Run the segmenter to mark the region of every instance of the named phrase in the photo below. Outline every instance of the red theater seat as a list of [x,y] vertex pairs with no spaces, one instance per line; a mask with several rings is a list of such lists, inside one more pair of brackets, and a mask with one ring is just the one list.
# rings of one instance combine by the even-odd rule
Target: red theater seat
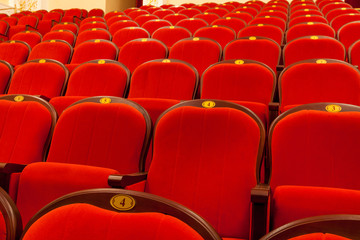
[[20,65],[26,62],[28,57],[31,50],[30,46],[26,43],[22,41],[14,40],[10,41],[8,41],[0,43],[0,60],[3,60],[9,63],[14,67],[18,65]]
[[48,40],[40,43],[35,46],[30,53],[28,60],[29,61],[37,59],[52,59],[60,62],[63,64],[68,64],[72,56],[73,50],[72,46],[67,42],[62,40]]

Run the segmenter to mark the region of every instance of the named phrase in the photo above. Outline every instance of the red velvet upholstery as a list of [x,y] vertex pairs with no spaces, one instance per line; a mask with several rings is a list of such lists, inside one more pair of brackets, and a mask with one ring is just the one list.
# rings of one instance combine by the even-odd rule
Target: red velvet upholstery
[[78,34],[76,42],[75,47],[86,41],[90,40],[101,39],[112,41],[112,36],[109,31],[105,30],[106,29],[92,28],[94,29],[85,30],[81,32]]
[[319,35],[332,37],[333,38],[335,37],[335,33],[334,29],[327,24],[325,23],[320,23],[308,22],[306,23],[301,23],[293,25],[286,33],[286,41],[288,42],[294,39],[305,36]]
[[230,28],[224,26],[212,25],[213,26],[208,26],[200,28],[194,33],[194,37],[203,37],[212,39],[216,41],[221,45],[222,49],[224,49],[227,44],[236,38],[236,34],[234,30]]
[[[153,158],[149,171],[146,187],[146,192],[162,196],[176,201],[190,208],[209,221],[222,237],[239,238],[247,239],[249,235],[250,203],[250,190],[256,183],[255,168],[259,150],[260,130],[254,119],[240,110],[228,107],[203,108],[199,107],[177,105],[178,107],[169,111],[158,120],[154,135]],[[199,100],[200,104],[204,101]]]
[[253,19],[253,20],[249,22],[249,25],[266,24],[268,24],[273,25],[278,27],[284,32],[287,26],[286,22],[281,18],[279,17],[263,16],[265,17],[257,17]]
[[[152,121],[153,126],[155,126],[155,124],[160,115],[166,110],[171,107],[181,102],[180,101],[180,100],[171,99],[149,98],[128,98],[131,100],[141,105],[148,113],[149,114]],[[149,170],[152,159],[152,143],[151,141],[149,148],[145,164],[145,171]],[[139,189],[134,189],[132,190],[143,191],[144,187],[140,187]]]
[[221,18],[216,20],[211,23],[213,25],[221,25],[229,27],[233,29],[236,33],[236,34],[247,25],[245,21],[241,19],[239,19],[235,17],[227,17],[225,18]]
[[331,187],[353,189],[359,190],[360,186],[359,181],[357,181],[357,173],[359,168],[358,161],[358,153],[359,141],[355,140],[360,132],[359,126],[360,114],[358,109],[336,112],[337,113],[324,111],[326,104],[318,110],[297,110],[294,107],[289,114],[276,122],[270,130],[271,158],[271,166],[272,174],[270,183],[272,190],[281,185],[294,185]]
[[150,35],[148,31],[142,28],[138,27],[128,27],[118,30],[113,36],[113,37],[112,41],[117,45],[119,49],[126,43],[132,40],[139,38],[150,38]]
[[53,122],[55,120],[48,109],[41,103],[30,101],[17,102],[5,100],[0,98],[0,110],[1,114],[0,123],[1,132],[0,145],[1,163],[9,163],[28,164],[34,162],[38,162],[43,160],[48,136],[51,131]]
[[179,41],[173,45],[171,49],[170,48],[169,58],[177,59],[182,60],[189,63],[194,66],[197,70],[200,77],[205,69],[211,65],[219,61],[222,54],[221,47],[216,41],[210,39],[204,38],[188,38]]
[[145,14],[147,15],[141,15],[137,17],[136,17],[134,21],[137,22],[139,26],[141,26],[146,22],[150,20],[158,19],[160,18],[155,15],[149,14]]
[[0,94],[2,94],[6,91],[11,78],[12,78],[13,72],[14,71],[11,65],[8,63],[4,61],[0,60]]
[[290,20],[296,17],[300,16],[309,15],[313,15],[324,16],[321,11],[317,10],[305,9],[304,10],[300,10],[295,12],[289,16],[289,18]]
[[143,144],[147,129],[147,124],[141,112],[128,104],[120,103],[107,104],[91,103],[82,103],[69,108],[62,113],[55,130],[47,161],[52,162],[83,164],[108,168],[115,169],[123,173],[131,173],[139,171],[139,162],[141,158],[143,148]]
[[80,25],[79,32],[80,33],[86,30],[96,28],[100,29],[104,29],[107,30],[108,28],[108,27],[106,23],[101,21],[94,21],[96,20],[88,22],[87,22],[83,24]]
[[357,9],[351,8],[342,8],[338,9],[335,9],[330,11],[326,16],[326,17],[331,24],[331,22],[332,20],[337,17],[343,15],[351,14],[351,13],[355,14],[359,14],[359,11],[355,10]]
[[59,29],[61,30],[56,30],[49,32],[44,35],[42,40],[44,41],[53,40],[63,40],[67,42],[72,46],[76,45],[75,44],[76,39],[76,35],[72,32],[69,30],[63,30]]
[[109,174],[115,174],[119,173],[115,170],[97,167],[87,166],[82,165],[44,162],[38,162],[40,163],[29,164],[23,171],[20,178],[17,200],[16,202],[22,217],[23,225],[24,227],[33,215],[47,204],[56,199],[66,194],[76,191],[92,188],[102,188],[109,187],[107,182]]
[[234,12],[239,11],[246,12],[250,14],[254,17],[259,13],[257,9],[256,8],[244,5],[240,6],[237,8],[231,11]]
[[106,28],[104,29],[107,29],[107,23],[105,19],[105,18],[97,16],[91,16],[93,17],[88,17],[82,20],[80,24],[80,28],[84,25],[88,23],[94,22],[94,20],[97,24],[98,23],[100,22],[105,23]]
[[237,11],[235,12],[228,13],[224,15],[225,18],[229,17],[234,18],[238,18],[246,22],[247,25],[253,18],[253,17],[250,13],[241,11]]
[[348,53],[349,62],[354,65],[357,66],[359,66],[360,64],[360,57],[359,53],[360,51],[360,47],[359,49],[360,43],[358,39],[357,41],[352,44],[349,48]]
[[51,98],[56,96],[60,96],[63,92],[68,76],[68,72],[64,66],[64,65],[59,62],[53,60],[47,59],[36,60],[30,61],[18,67],[11,80],[8,92],[8,94],[20,94],[41,95],[46,97],[50,99]]
[[204,11],[210,13],[214,13],[220,16],[221,17],[222,17],[228,13],[231,12],[225,8],[220,7],[216,7],[214,8],[210,8]]
[[60,116],[63,110],[75,102],[86,97],[95,96],[113,96],[124,97],[127,91],[130,77],[130,72],[126,67],[118,62],[107,60],[108,61],[100,60],[96,60],[81,64],[76,68],[73,71],[69,79],[65,96],[53,98],[50,102],[53,105]]
[[187,9],[183,9],[177,12],[180,14],[183,14],[189,17],[190,18],[191,18],[195,15],[201,13],[201,11],[195,8],[185,8]]
[[118,21],[127,20],[131,20],[131,18],[125,15],[123,15],[119,14],[121,15],[116,15],[112,17],[107,20],[106,19],[107,24],[109,27],[114,23]]
[[257,17],[268,16],[280,17],[281,18],[285,21],[288,22],[288,15],[285,13],[280,11],[276,11],[270,10],[268,11],[261,11],[257,16]]
[[145,10],[139,9],[136,10],[126,14],[133,20],[135,20],[135,18],[141,15],[145,15],[150,13],[149,12]]
[[177,26],[170,26],[166,27],[162,27],[153,32],[152,37],[153,38],[163,42],[168,48],[169,49],[171,48],[173,44],[182,39],[188,38],[192,36],[191,32],[185,28]]
[[148,21],[141,26],[143,28],[147,30],[150,34],[151,35],[158,29],[162,27],[168,26],[172,26],[172,23],[166,20],[162,19],[155,19],[157,20],[152,20]]
[[29,58],[28,56],[28,61],[38,59],[52,59],[60,62],[63,64],[67,64],[72,56],[73,50],[72,46],[67,42],[62,40],[48,40],[43,42],[42,42],[35,46],[30,53]]
[[281,45],[283,42],[283,35],[284,35],[283,31],[279,27],[272,25],[256,24],[258,25],[250,25],[239,31],[238,36],[238,38],[255,36],[264,37],[274,40],[277,44]]
[[205,12],[207,13],[203,13],[197,14],[193,17],[196,18],[197,18],[205,20],[209,25],[215,20],[220,18],[220,16],[214,13]]
[[336,2],[334,3],[330,3],[321,8],[322,13],[326,16],[330,11],[334,9],[347,8],[352,8],[352,6],[351,5],[347,3]]
[[297,237],[295,237],[288,240],[349,240],[351,239],[347,238],[336,235],[324,233],[314,233],[312,234],[308,234]]
[[[106,13],[104,17],[106,21],[107,21],[112,17],[119,15],[127,15],[123,12],[119,11],[113,11]],[[109,23],[108,25],[110,25]]]
[[6,21],[2,20],[0,20],[0,42],[7,41],[8,39],[8,35],[7,35],[9,27],[9,25]]
[[237,59],[249,59],[261,62],[267,65],[275,72],[280,59],[281,50],[279,45],[274,41],[270,39],[261,37],[251,37],[249,38],[241,38],[233,41],[228,44],[224,50],[224,60]]
[[114,23],[109,26],[109,32],[113,35],[120,29],[128,27],[140,27],[135,21],[129,20],[122,20]]
[[168,49],[163,43],[155,39],[146,38],[142,39],[136,39],[128,42],[121,48],[118,61],[124,64],[132,73],[136,67],[145,62],[156,59],[161,59],[166,58]]
[[95,8],[93,9],[91,9],[88,14],[88,17],[97,16],[103,17],[104,15],[104,11],[103,9]]
[[165,16],[172,14],[176,13],[175,12],[169,9],[163,9],[165,8],[158,10],[153,12],[154,15],[159,17],[160,19],[164,19]]
[[316,15],[300,15],[302,16],[295,17],[290,20],[288,24],[288,26],[289,28],[297,24],[307,22],[320,22],[328,24],[329,23],[327,19],[322,16]]
[[335,32],[339,32],[337,31],[344,25],[350,22],[359,21],[360,21],[360,16],[359,11],[357,14],[351,13],[340,15],[334,18],[331,22],[331,26],[334,28]]
[[58,24],[57,24],[52,27],[51,30],[51,31],[58,30],[68,30],[72,31],[76,36],[78,34],[79,28],[75,23],[67,22],[63,22]]
[[347,50],[355,41],[356,41],[359,39],[360,33],[359,28],[360,30],[360,21],[354,21],[356,22],[351,22],[344,25],[338,30],[338,39],[343,43]]
[[189,64],[180,60],[168,59],[160,60],[162,59],[147,62],[140,65],[136,68],[132,75],[128,98],[162,98],[167,99],[190,100],[194,98],[198,83],[198,74],[195,68]]
[[[342,43],[335,39],[330,37],[322,36],[308,36],[306,37],[301,37],[288,42],[284,48],[283,53],[284,63],[285,67],[296,62],[309,59],[320,58],[338,59],[339,60],[345,61],[346,53],[345,48]],[[331,49],[331,51],[328,50]]]
[[207,26],[208,26],[208,23],[204,20],[202,19],[191,18],[187,19],[184,19],[177,22],[175,26],[178,26],[183,27],[187,29],[193,34],[200,28]]
[[36,45],[41,42],[42,38],[41,34],[35,31],[26,31],[22,32],[19,32],[13,35],[10,40],[17,40],[25,42],[32,48]]
[[319,9],[322,9],[325,5],[335,2],[339,2],[343,3],[343,1],[341,0],[321,0],[323,1],[317,0],[316,3],[318,5]]
[[360,90],[360,74],[358,70],[351,65],[341,61],[326,59],[327,64],[318,63],[314,60],[310,60],[295,64],[284,70],[279,78],[280,110],[283,111],[286,106],[303,104],[318,102],[331,102],[346,103],[356,105],[360,105],[360,95],[358,94]]
[[22,64],[26,61],[31,50],[29,45],[26,43],[22,41],[13,40],[11,41],[7,41],[0,44],[0,60],[2,60],[6,61],[12,65],[12,66],[16,66]]
[[16,26],[10,26],[8,34],[9,38],[11,39],[13,35],[14,35],[19,32],[24,31],[29,29],[27,28],[33,29],[37,29],[38,21],[39,21],[38,17],[30,15],[27,15],[20,18]]
[[5,17],[0,20],[6,21],[9,25],[10,27],[12,26],[16,26],[18,21],[18,18],[17,17],[13,17],[9,16],[10,17]]
[[316,187],[300,186],[278,186],[275,190],[273,197],[272,214],[272,227],[276,228],[295,220],[313,216],[335,214],[360,214],[360,209],[358,203],[360,199],[360,191],[356,190],[343,189],[339,188]]
[[74,52],[70,64],[66,65],[71,73],[75,67],[82,63],[89,61],[98,59],[102,59],[117,60],[119,51],[118,47],[112,42],[107,40],[96,39],[94,40],[90,40],[86,41],[74,48]]
[[298,5],[291,7],[290,11],[290,15],[291,14],[299,10],[308,9],[317,10],[321,10],[313,3],[304,3],[300,5]]
[[[45,215],[34,224],[22,239],[27,240],[43,240],[47,239],[58,240],[65,236],[68,240],[85,238],[89,240],[102,239],[106,236],[107,240],[124,239],[139,239],[158,240],[162,239],[183,240],[204,240],[196,231],[180,220],[172,216],[160,213],[120,213],[103,209],[87,204],[78,203],[65,206],[56,209]],[[63,228],[56,227],[68,221],[71,219],[73,223]]]
[[182,14],[174,13],[176,14],[171,14],[164,17],[163,19],[168,21],[172,23],[175,26],[177,22],[179,22],[181,20],[189,18],[186,15]]

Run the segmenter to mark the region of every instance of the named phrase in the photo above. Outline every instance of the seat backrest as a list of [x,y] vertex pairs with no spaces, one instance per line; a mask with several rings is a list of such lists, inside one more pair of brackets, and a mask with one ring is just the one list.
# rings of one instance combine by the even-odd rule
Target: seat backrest
[[273,25],[278,27],[284,32],[287,26],[286,27],[286,23],[282,18],[278,17],[265,16],[263,17],[257,17],[250,21],[249,24],[249,25],[264,24],[268,24]]
[[195,31],[202,27],[208,26],[208,24],[205,20],[198,18],[187,18],[189,19],[184,19],[177,22],[175,26],[178,26],[183,27],[187,29],[193,34],[195,33]]
[[359,142],[357,138],[360,133],[360,107],[356,106],[338,103],[314,103],[295,107],[283,113],[275,120],[270,128],[269,137],[270,160],[271,172],[270,185],[272,190],[281,185],[290,185],[313,186],[341,188],[353,189],[358,190],[360,187],[356,174],[359,170],[357,150],[359,146]]
[[2,60],[0,60],[0,93],[5,94],[3,93],[7,92],[10,81],[13,75],[14,71],[13,67],[7,62]]
[[74,69],[70,76],[65,96],[114,96],[123,97],[126,95],[128,87],[130,80],[130,73],[128,69],[122,64],[116,61],[112,60],[93,60],[88,62],[83,63]]
[[76,35],[72,32],[73,31],[60,29],[61,30],[57,30],[51,31],[49,32],[44,35],[42,41],[55,40],[61,40],[65,41],[71,45],[72,46],[74,46],[76,41]]
[[82,43],[76,47],[75,46],[73,56],[71,60],[71,64],[78,64],[97,59],[104,59],[117,60],[119,52],[119,50],[117,46],[112,42],[108,40],[100,39],[96,39],[94,40],[89,40]]
[[95,8],[93,9],[91,9],[88,14],[88,17],[97,16],[104,17],[104,11],[103,9]]
[[113,37],[112,41],[117,45],[119,49],[126,43],[132,40],[140,38],[150,38],[150,35],[148,31],[142,28],[138,27],[127,27],[125,28],[119,29],[113,36]]
[[236,34],[234,30],[228,27],[224,26],[212,25],[213,26],[208,26],[200,28],[195,32],[193,36],[196,37],[203,37],[212,39],[216,41],[221,45],[222,49],[224,49],[227,44],[235,39],[236,39]]
[[70,60],[72,56],[73,50],[72,46],[67,42],[63,40],[46,40],[36,45],[32,50],[29,55],[28,60],[29,61],[37,59],[52,59],[60,62],[63,64],[67,64]]
[[55,129],[47,160],[47,162],[54,162],[78,164],[88,165],[113,169],[125,174],[138,172],[143,170],[144,160],[148,146],[149,136],[151,129],[151,121],[145,110],[137,104],[127,100],[116,97],[93,97],[78,101],[65,110],[61,115]]
[[215,20],[220,18],[220,16],[214,13],[210,13],[206,12],[207,13],[202,13],[194,15],[194,18],[197,18],[205,20],[209,25]]
[[10,41],[2,42],[0,45],[0,60],[3,60],[9,63],[13,66],[21,65],[22,64],[26,62],[28,57],[31,50],[30,46],[26,43],[22,41],[16,40],[12,40]]
[[39,162],[45,160],[51,137],[57,118],[54,108],[47,102],[37,97],[26,95],[9,95],[0,97],[1,125],[1,136],[0,141],[1,163],[7,163],[28,164],[34,162]]
[[356,13],[349,13],[347,14],[343,14],[336,17],[330,22],[331,25],[336,32],[338,32],[338,31],[341,27],[347,23],[356,21],[360,21],[360,13],[354,14]]
[[313,15],[307,14],[309,15],[303,15],[295,17],[290,20],[288,24],[288,28],[289,28],[296,24],[307,22],[320,22],[328,24],[329,22],[325,17],[317,15]]
[[118,61],[124,64],[132,73],[136,67],[145,62],[156,59],[161,59],[166,58],[168,54],[168,50],[165,44],[158,40],[150,38],[145,38],[141,39],[137,39],[130,41],[123,45],[120,51]]
[[120,29],[127,27],[140,27],[135,21],[129,20],[119,20],[121,21],[117,21],[109,26],[109,32],[113,35]]
[[203,74],[201,80],[201,99],[211,99],[232,100],[258,102],[267,105],[271,102],[274,96],[275,88],[275,73],[266,65],[256,61],[248,60],[225,60],[210,66]]
[[161,98],[168,99],[189,100],[194,99],[198,84],[198,74],[196,69],[188,63],[179,60],[171,59],[160,59],[158,60],[153,60],[139,65],[134,71],[131,80],[129,95],[128,98]]
[[340,60],[326,59],[313,59],[302,61],[285,68],[279,77],[279,84],[278,82],[279,94],[280,110],[284,111],[296,105],[319,102],[334,102],[351,104],[360,106],[360,96],[358,93],[360,90],[360,72],[354,66]]
[[238,18],[246,22],[247,25],[253,18],[253,17],[250,13],[242,11],[237,11],[235,12],[231,12],[224,15],[225,18],[229,17],[234,18]]
[[[76,229],[73,233],[71,239],[78,239],[88,235],[92,237],[88,239],[103,238],[105,235],[111,238],[141,239],[145,238],[150,240],[169,239],[178,240],[182,239],[201,240],[219,240],[221,239],[214,229],[204,220],[198,215],[194,213],[190,210],[179,204],[163,198],[149,194],[138,192],[115,189],[95,189],[81,191],[67,195],[54,201],[36,215],[26,227],[22,237],[23,240],[42,240],[49,239],[58,240],[64,234],[72,229]],[[54,228],[54,226],[70,220],[71,218],[72,224],[64,228]],[[109,230],[108,234],[105,229]]]
[[192,35],[190,31],[183,27],[175,26],[170,26],[166,27],[162,27],[153,32],[152,37],[153,38],[162,41],[168,48],[169,49],[179,40],[191,37]]
[[61,22],[63,23],[59,23],[55,25],[51,28],[51,31],[58,30],[68,30],[72,31],[75,35],[77,35],[79,31],[79,28],[77,24],[70,22]]
[[34,28],[36,28],[38,24],[39,20],[38,17],[37,17],[33,15],[26,15],[28,16],[24,16],[20,18],[17,24],[18,25],[28,25]]
[[173,45],[170,50],[169,58],[182,60],[189,63],[194,66],[197,70],[200,77],[206,68],[215,63],[219,61],[222,55],[222,50],[220,45],[215,41],[211,39],[205,38],[201,38],[195,37],[197,38],[188,38],[180,40]]
[[279,62],[281,53],[281,49],[279,45],[274,41],[270,39],[262,37],[257,37],[253,36],[251,37],[246,37],[237,39],[231,42],[225,47],[224,52],[224,60],[239,59],[248,59],[258,61],[263,63],[267,65],[276,73],[276,68]]
[[[346,51],[344,46],[341,42],[336,39],[330,37],[324,36],[307,36],[294,39],[286,44],[283,49],[283,58],[284,66],[286,67],[296,62],[309,59],[320,58],[338,59],[339,60],[345,61],[346,55]],[[331,51],[328,50],[331,49]]]
[[190,18],[191,18],[195,15],[201,13],[201,11],[195,8],[187,8],[183,9],[177,12],[180,14],[183,14],[189,17]]
[[360,21],[353,21],[355,22],[350,22],[344,25],[338,30],[337,35],[338,39],[342,42],[347,50],[348,50],[349,47],[360,38],[360,30],[359,32],[360,26]]
[[186,19],[189,17],[184,14],[174,13],[175,14],[170,14],[164,17],[163,19],[168,21],[172,23],[175,26],[177,22],[181,21],[180,20]]
[[65,66],[61,63],[55,60],[49,59],[35,59],[27,62],[18,67],[11,80],[9,87],[8,94],[23,94],[38,95],[43,96],[49,99],[58,96],[63,95],[67,81],[69,73]]
[[325,23],[320,23],[309,22],[305,23],[301,23],[293,25],[292,27],[287,30],[286,35],[286,42],[288,42],[299,37],[308,36],[318,35],[327,36],[334,38],[335,38],[335,30],[329,25]]
[[283,42],[283,38],[284,34],[282,30],[278,27],[273,25],[265,24],[258,24],[256,25],[250,25],[246,27],[239,31],[238,36],[238,38],[255,36],[258,37],[265,37],[274,40],[277,44],[281,46]]
[[109,27],[114,23],[118,21],[127,20],[131,20],[131,18],[126,15],[124,15],[118,14],[120,15],[115,15],[110,18],[107,21],[106,19],[107,24]]
[[42,36],[39,32],[35,31],[21,31],[23,32],[19,32],[13,35],[12,36],[10,40],[17,40],[25,42],[32,48],[42,41]]
[[264,236],[261,240],[271,240],[275,239],[280,240],[285,240],[289,239],[294,240],[304,240],[308,239],[319,240],[345,240],[354,239],[358,238],[358,234],[357,230],[360,226],[360,220],[359,215],[351,214],[343,214],[339,215],[325,215],[317,216],[299,220],[292,222],[285,226],[280,227],[276,229]]
[[247,26],[246,22],[244,20],[234,17],[228,17],[224,18],[220,18],[216,20],[215,20],[210,24],[215,25],[221,25],[226,26],[232,28],[235,32],[236,34],[242,29]]
[[146,15],[141,15],[135,18],[134,21],[138,23],[139,25],[140,26],[141,26],[146,22],[150,20],[158,19],[160,18],[155,15],[151,14],[144,14]]
[[[155,126],[153,148],[153,159],[148,174],[146,191],[178,202],[190,208],[205,218],[218,232],[220,236],[245,239],[249,238],[250,200],[250,190],[258,181],[257,170],[262,156],[265,132],[262,124],[255,114],[242,106],[228,102],[213,100],[194,100],[180,103],[171,108],[161,115]],[[216,192],[220,194],[212,194]]]
[[342,15],[347,14],[351,14],[351,13],[355,14],[359,14],[359,13],[356,9],[352,8],[340,8],[338,9],[334,9],[327,13],[326,17],[330,23],[334,18],[335,18]]
[[162,9],[154,11],[153,13],[154,15],[159,17],[160,19],[164,19],[165,16],[176,13],[170,9],[168,9],[162,8]]
[[141,27],[147,30],[150,34],[151,35],[158,29],[162,27],[168,26],[172,26],[172,23],[166,20],[162,19],[157,19],[153,20],[150,20],[144,23]]
[[91,29],[85,30],[79,33],[77,37],[75,47],[84,42],[89,40],[98,39],[102,39],[111,41],[112,40],[112,36],[109,31],[105,30],[107,29],[97,28],[93,28]]
[[102,21],[98,21],[95,20],[87,22],[86,23],[82,23],[79,28],[79,33],[80,33],[86,30],[95,28],[108,30],[108,27],[106,23]]

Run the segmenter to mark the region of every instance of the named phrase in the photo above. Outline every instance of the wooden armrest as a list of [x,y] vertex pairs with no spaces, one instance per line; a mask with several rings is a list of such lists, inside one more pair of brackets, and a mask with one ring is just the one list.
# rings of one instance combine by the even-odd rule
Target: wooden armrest
[[147,179],[147,172],[142,172],[140,173],[131,174],[125,175],[110,175],[108,179],[108,182],[109,186],[117,188],[124,188],[133,184],[138,183]]
[[268,227],[269,218],[268,213],[270,194],[270,186],[266,184],[258,184],[258,185],[254,187],[251,191],[252,212],[251,227],[252,225],[251,239],[254,240],[258,240],[268,232],[269,225]]

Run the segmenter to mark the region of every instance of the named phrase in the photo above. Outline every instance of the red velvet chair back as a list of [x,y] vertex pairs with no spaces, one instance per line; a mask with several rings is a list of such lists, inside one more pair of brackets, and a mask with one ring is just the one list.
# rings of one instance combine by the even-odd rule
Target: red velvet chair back
[[179,40],[191,37],[192,35],[190,31],[183,27],[175,26],[170,26],[166,27],[162,27],[153,32],[152,37],[153,38],[163,42],[168,48],[169,49]]
[[28,60],[29,61],[37,59],[52,59],[61,62],[62,64],[66,64],[69,63],[73,53],[73,49],[71,45],[67,42],[63,40],[46,40],[36,45],[32,50],[29,55]]
[[212,39],[216,41],[221,45],[221,46],[223,50],[227,44],[235,39],[236,39],[236,34],[234,30],[228,27],[215,25],[211,25],[213,26],[208,26],[200,28],[194,33],[194,37],[203,37]]
[[61,30],[57,30],[51,31],[49,32],[44,35],[42,41],[61,40],[65,41],[71,45],[72,46],[74,46],[76,41],[76,36],[72,31],[68,30],[64,30],[60,29]]
[[258,179],[257,172],[262,155],[264,138],[264,128],[259,119],[249,110],[239,105],[223,101],[209,100],[194,100],[181,103],[169,109],[159,118],[155,127],[153,147],[153,160],[149,169],[145,192],[151,193],[171,199],[188,207],[204,217],[218,232],[223,237],[249,239],[250,201],[250,189],[256,185]]
[[126,43],[132,40],[140,38],[150,38],[150,35],[148,31],[142,28],[138,27],[128,27],[118,30],[113,36],[113,37],[112,41],[117,45],[119,49]]
[[28,57],[31,50],[30,46],[26,43],[22,41],[15,40],[11,40],[11,41],[2,42],[0,45],[0,59],[5,61],[14,66],[20,65],[26,62]]

